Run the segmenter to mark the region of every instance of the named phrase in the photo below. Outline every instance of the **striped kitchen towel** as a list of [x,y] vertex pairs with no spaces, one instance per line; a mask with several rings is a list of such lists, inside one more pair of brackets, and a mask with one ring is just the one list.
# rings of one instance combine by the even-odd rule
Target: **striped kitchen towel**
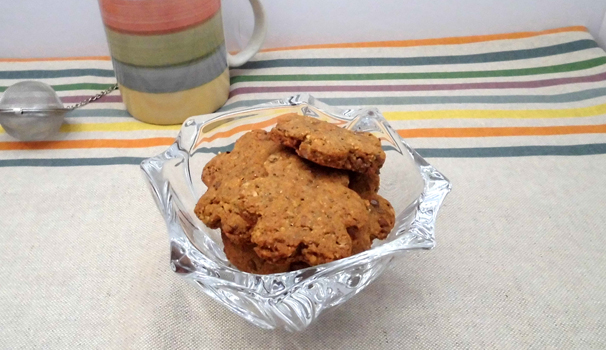
[[[453,189],[440,210],[436,231],[438,246],[433,252],[407,253],[347,306],[327,315],[304,335],[261,331],[182,281],[169,269],[170,253],[166,226],[149,193],[138,163],[162,152],[174,141],[180,126],[157,126],[136,121],[126,112],[119,91],[68,114],[60,132],[50,141],[23,143],[0,131],[0,262],[0,340],[4,348],[147,348],[243,348],[247,349],[322,348],[363,349],[400,346],[404,348],[476,348],[521,349],[530,348],[605,349],[606,216],[603,207],[606,190],[599,180],[606,168],[606,54],[583,27],[566,27],[548,31],[437,39],[308,46],[265,50],[246,65],[230,71],[231,96],[221,110],[229,110],[306,92],[333,106],[377,106],[404,138],[452,181]],[[0,90],[24,79],[38,79],[53,86],[66,104],[76,103],[116,82],[109,57],[85,58],[0,60]]]
[[[507,157],[537,155],[582,155],[606,153],[606,54],[596,43],[584,27],[565,27],[546,31],[435,39],[319,45],[264,50],[244,66],[231,70],[230,100],[220,110],[249,106],[304,92],[309,93],[328,104],[343,107],[376,106],[407,141],[425,157]],[[69,113],[59,135],[50,141],[22,143],[0,131],[0,166],[34,166],[138,164],[142,159],[159,153],[174,140],[180,126],[159,126],[142,123],[128,116],[118,91],[90,105]],[[81,57],[75,58],[23,59],[0,59],[0,91],[21,80],[30,79],[43,81],[53,86],[66,104],[79,101],[114,83],[115,77],[109,57]]]

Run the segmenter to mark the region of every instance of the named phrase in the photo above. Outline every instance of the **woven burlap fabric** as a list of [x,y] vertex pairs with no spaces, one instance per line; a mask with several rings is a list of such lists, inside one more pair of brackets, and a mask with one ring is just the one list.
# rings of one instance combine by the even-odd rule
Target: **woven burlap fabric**
[[[246,349],[489,348],[567,348],[600,349],[606,345],[606,266],[603,199],[606,191],[598,175],[606,170],[603,156],[580,157],[534,157],[510,159],[436,159],[433,163],[455,183],[438,220],[438,248],[402,255],[380,279],[342,307],[326,314],[304,333],[292,334],[281,331],[264,331],[247,323],[170,271],[166,230],[136,166],[59,168],[3,169],[3,177],[12,181],[2,191],[0,226],[3,233],[0,248],[3,263],[0,273],[0,342],[3,348],[88,348],[179,349],[202,348]],[[95,179],[84,183],[81,178]]]

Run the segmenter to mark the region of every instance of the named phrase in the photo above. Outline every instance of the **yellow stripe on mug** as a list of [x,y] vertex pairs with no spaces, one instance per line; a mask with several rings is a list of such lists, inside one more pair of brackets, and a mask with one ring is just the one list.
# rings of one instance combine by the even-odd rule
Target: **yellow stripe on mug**
[[228,98],[229,86],[229,72],[227,67],[220,75],[213,80],[201,86],[187,90],[169,93],[149,93],[137,91],[128,88],[121,85],[120,90],[124,102],[128,110],[132,116],[144,122],[166,125],[182,123],[186,119],[195,115],[211,113],[215,111],[223,105]]
[[109,47],[113,58],[123,63],[138,66],[149,67],[166,66],[180,64],[198,59],[207,55],[213,51],[224,42],[221,13],[219,10],[213,17],[203,23],[196,26],[179,32],[159,35],[138,35],[121,33],[106,27],[106,33]]

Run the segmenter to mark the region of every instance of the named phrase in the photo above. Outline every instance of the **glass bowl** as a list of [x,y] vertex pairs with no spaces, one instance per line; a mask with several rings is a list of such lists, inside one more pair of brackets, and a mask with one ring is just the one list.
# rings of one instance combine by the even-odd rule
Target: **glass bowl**
[[[167,224],[170,240],[170,265],[173,270],[234,312],[257,326],[268,329],[281,328],[291,331],[302,331],[324,311],[342,304],[370,284],[388,268],[395,255],[413,249],[432,249],[435,244],[434,229],[438,210],[451,187],[450,182],[403,141],[375,107],[343,110],[328,106],[308,95],[298,95],[290,98],[236,111],[221,113],[211,118],[203,116],[192,117],[184,123],[176,140],[165,152],[142,162],[141,167],[151,188],[154,199]],[[375,240],[370,250],[334,262],[285,273],[262,275],[241,272],[232,266],[225,256],[219,230],[210,230],[194,214],[193,209],[206,188],[201,179],[202,168],[216,153],[230,151],[235,141],[247,131],[260,128],[270,130],[278,115],[294,112],[328,121],[349,129],[371,132],[381,139],[386,155],[386,162],[381,171],[380,194],[391,202],[396,212],[396,225],[384,241]]]

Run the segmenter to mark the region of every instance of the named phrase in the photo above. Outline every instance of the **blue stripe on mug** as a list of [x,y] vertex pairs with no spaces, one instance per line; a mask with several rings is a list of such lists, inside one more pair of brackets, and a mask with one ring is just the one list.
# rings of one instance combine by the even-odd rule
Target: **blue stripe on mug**
[[224,72],[227,67],[227,55],[225,45],[223,44],[213,52],[207,56],[186,65],[173,66],[158,68],[139,67],[126,64],[113,59],[114,68],[118,82],[128,88],[136,91],[152,93],[167,93],[181,91],[191,89],[207,83],[211,81]]

